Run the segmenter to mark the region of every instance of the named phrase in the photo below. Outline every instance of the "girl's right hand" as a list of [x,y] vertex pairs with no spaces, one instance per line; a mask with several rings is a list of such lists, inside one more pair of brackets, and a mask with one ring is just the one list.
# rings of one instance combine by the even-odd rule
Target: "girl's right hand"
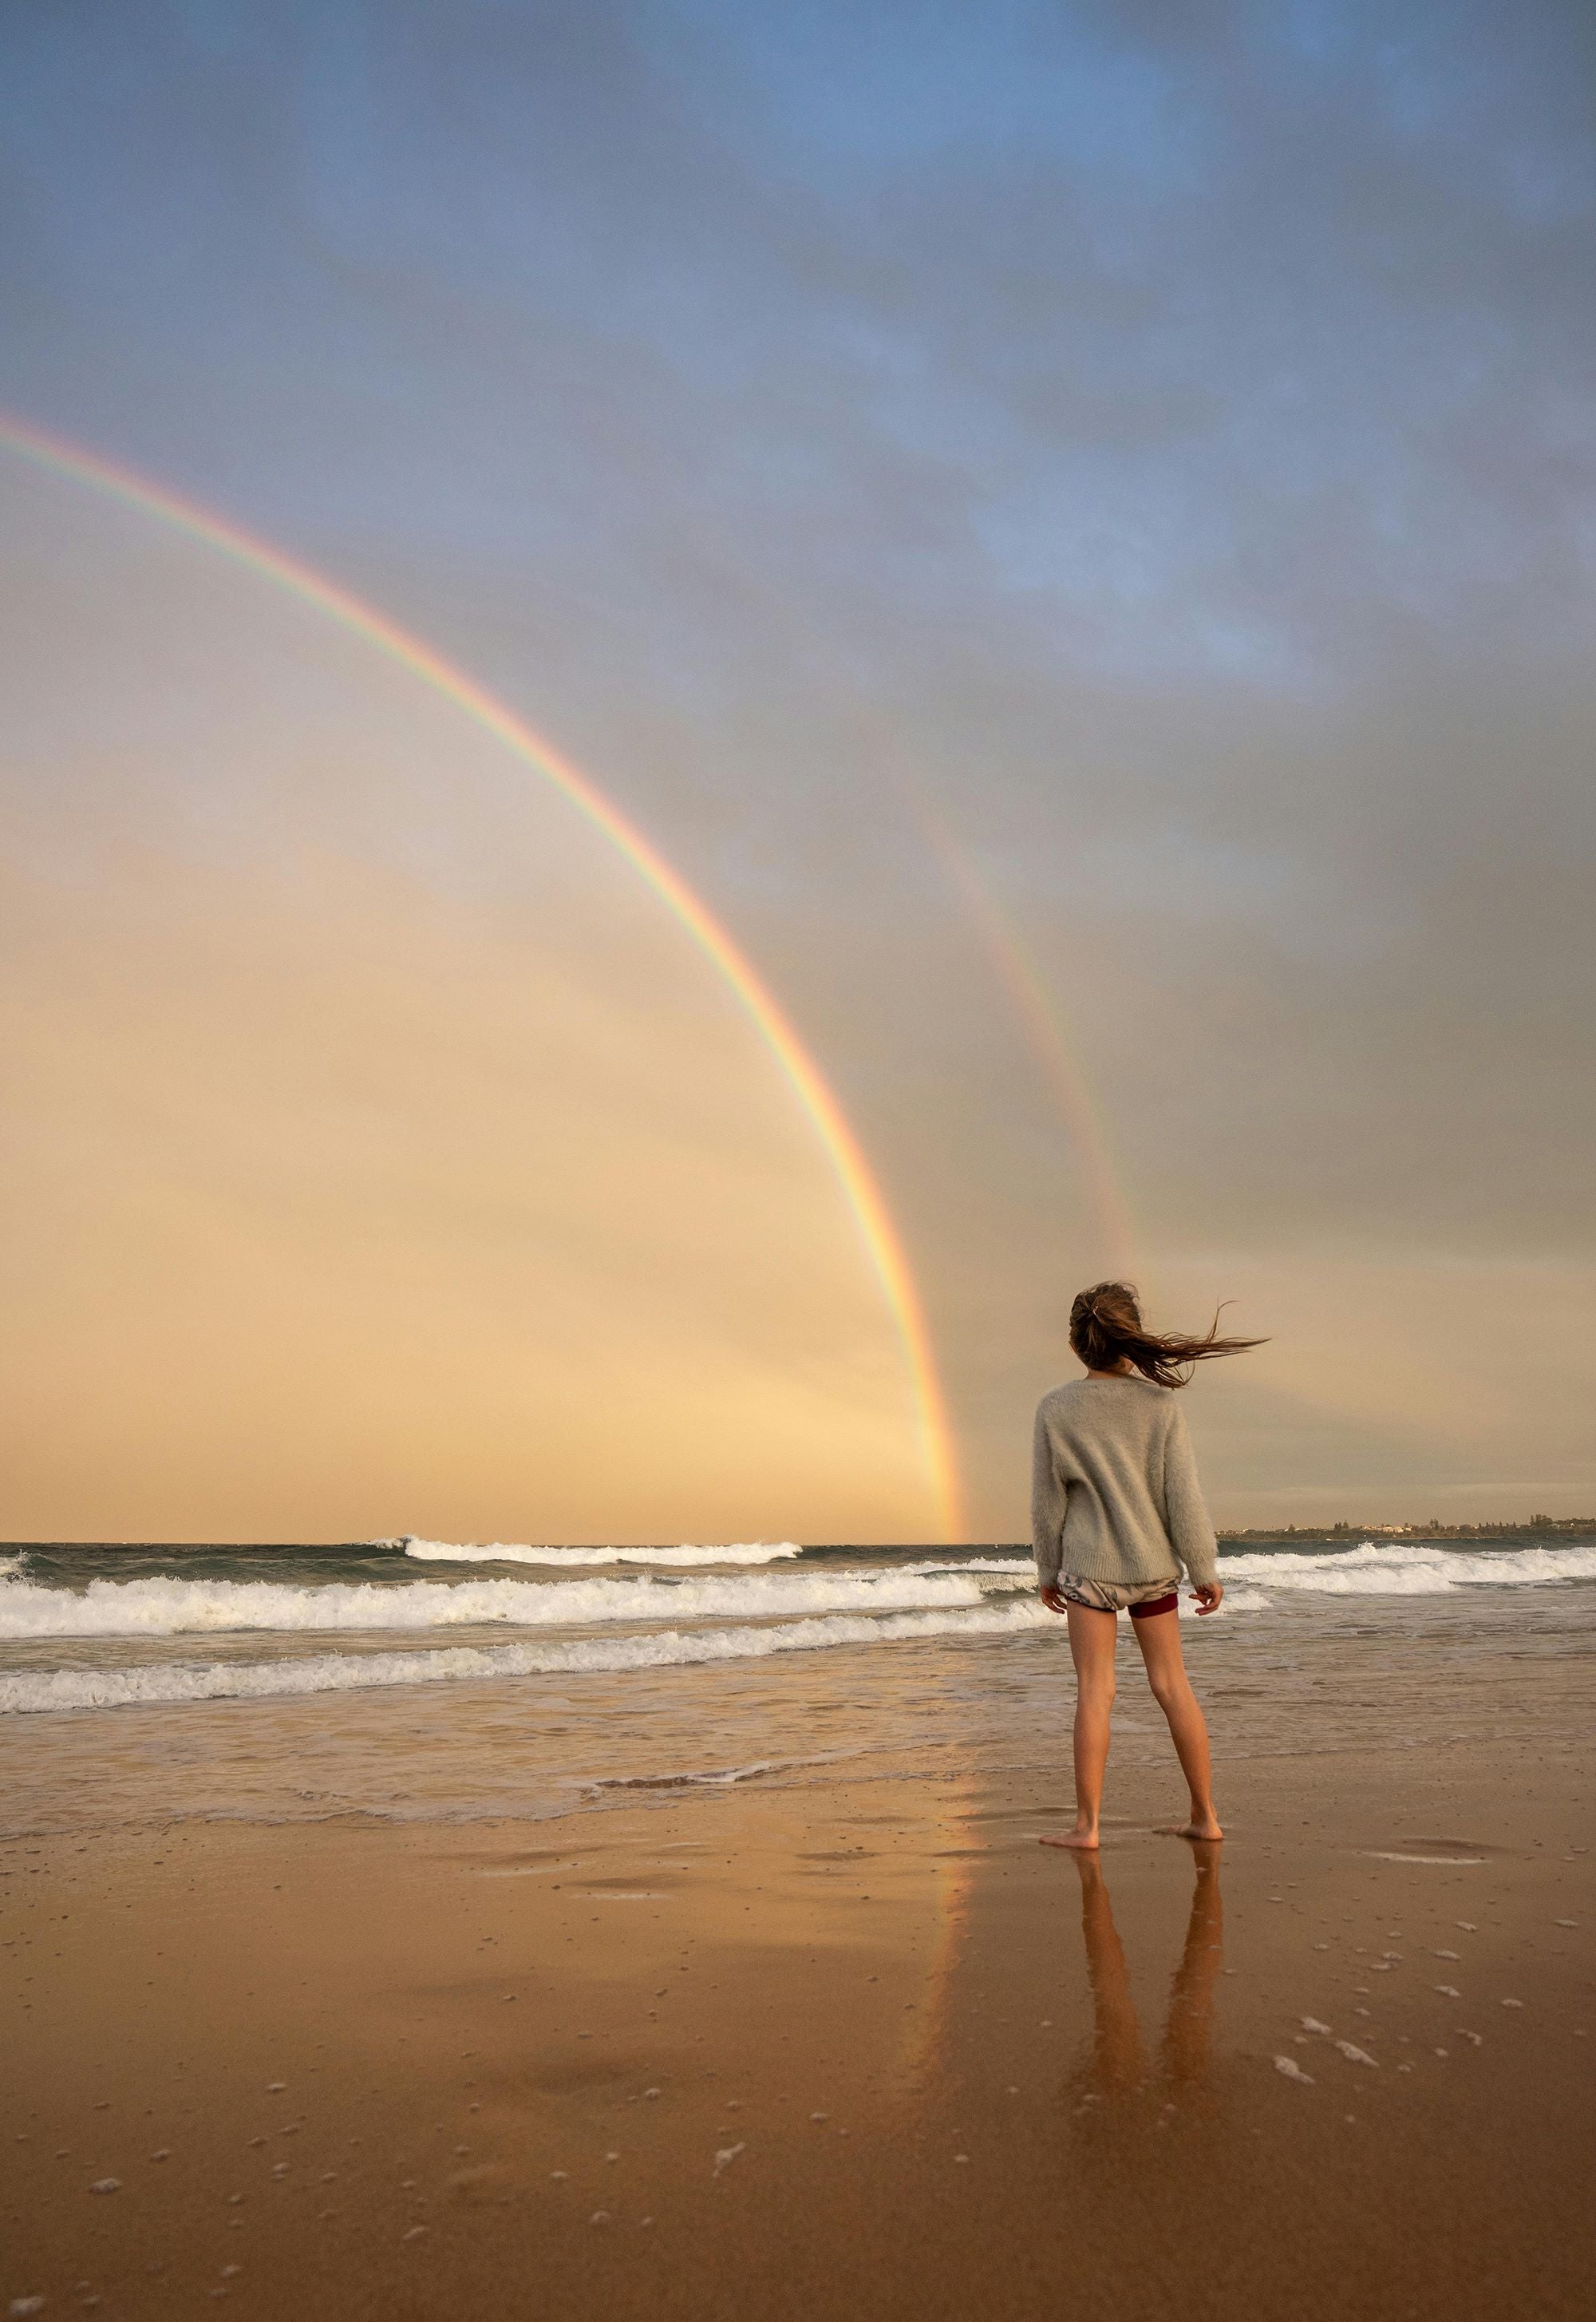
[[1040,1586],[1039,1593],[1041,1600],[1046,1608],[1056,1614],[1067,1614],[1068,1603],[1055,1585],[1044,1584]]

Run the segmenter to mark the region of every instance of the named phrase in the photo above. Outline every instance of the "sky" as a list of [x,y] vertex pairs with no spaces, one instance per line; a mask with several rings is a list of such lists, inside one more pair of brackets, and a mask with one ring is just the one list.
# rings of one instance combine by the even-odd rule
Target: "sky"
[[[1077,1286],[1128,1270],[1165,1328],[1227,1319],[1268,1346],[1198,1376],[1189,1416],[1222,1523],[1452,1520],[1596,1511],[1592,676],[1596,338],[1596,22],[1581,5],[1083,0],[1076,6],[484,0],[62,0],[0,15],[0,407],[238,525],[404,626],[544,736],[689,884],[771,993],[852,1127],[912,1272],[945,1402],[964,1538],[1023,1537],[1031,1410],[1071,1365],[1062,1326]],[[0,1533],[14,1538],[921,1539],[944,1525],[902,1332],[824,1139],[735,992],[634,867],[549,782],[403,667],[267,579],[0,437],[0,1046],[9,1092],[0,1139]]]

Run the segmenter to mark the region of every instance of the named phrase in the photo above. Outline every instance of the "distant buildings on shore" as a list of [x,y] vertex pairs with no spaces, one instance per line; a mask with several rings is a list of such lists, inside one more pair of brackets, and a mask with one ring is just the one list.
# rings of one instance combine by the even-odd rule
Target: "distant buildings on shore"
[[1558,1518],[1537,1513],[1526,1522],[1491,1522],[1444,1523],[1437,1518],[1424,1523],[1396,1524],[1351,1523],[1341,1520],[1331,1525],[1260,1526],[1245,1530],[1221,1530],[1218,1537],[1228,1540],[1296,1538],[1309,1541],[1341,1540],[1502,1539],[1550,1534],[1596,1534],[1596,1515]]

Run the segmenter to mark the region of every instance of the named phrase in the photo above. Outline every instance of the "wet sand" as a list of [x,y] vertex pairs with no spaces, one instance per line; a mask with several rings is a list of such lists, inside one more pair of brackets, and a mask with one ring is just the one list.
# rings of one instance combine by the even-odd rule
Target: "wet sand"
[[1229,1843],[1201,1851],[1150,1832],[1175,1798],[1169,1778],[1132,1767],[1115,1777],[1116,1821],[1096,1864],[1036,1844],[1063,1811],[1032,1775],[733,1791],[529,1825],[187,1824],[114,1838],[21,1840],[0,1852],[0,1952],[8,2086],[0,2310],[165,2317],[224,2302],[261,2317],[1028,2317],[1057,2310],[1118,2316],[1558,2317],[1588,2311],[1596,2008],[1588,1756],[1549,1748],[1527,1767],[1479,1746],[1387,1758],[1263,1759],[1223,1769]]

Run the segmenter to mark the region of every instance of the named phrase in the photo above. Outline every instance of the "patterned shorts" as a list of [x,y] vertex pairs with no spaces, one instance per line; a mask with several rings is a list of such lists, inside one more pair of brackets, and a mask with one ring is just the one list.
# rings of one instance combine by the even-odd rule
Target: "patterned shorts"
[[1178,1610],[1178,1583],[1168,1579],[1135,1584],[1108,1582],[1061,1574],[1055,1585],[1067,1601],[1112,1614],[1128,1610],[1133,1619],[1146,1618]]

